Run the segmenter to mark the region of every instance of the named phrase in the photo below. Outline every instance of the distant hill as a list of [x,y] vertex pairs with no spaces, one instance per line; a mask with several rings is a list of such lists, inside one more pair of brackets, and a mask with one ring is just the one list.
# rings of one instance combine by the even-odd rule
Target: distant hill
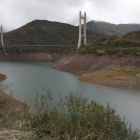
[[114,35],[120,37],[121,37],[127,33],[134,31],[140,30],[140,24],[117,24],[119,25],[109,23],[107,22],[102,22],[94,21],[94,20],[92,21],[87,23],[87,29],[89,29],[99,33],[104,34],[111,36]]
[[[4,41],[5,45],[45,45],[58,45],[77,44],[78,40],[79,27],[78,29],[78,27],[63,23],[56,22],[52,22],[45,20],[35,20],[25,25],[18,29],[8,32],[4,34]],[[91,43],[96,39],[100,37],[104,37],[107,36],[90,30],[87,30],[87,39],[88,43]]]
[[123,39],[126,39],[135,41],[139,41],[140,43],[140,30],[138,31],[136,31],[128,33],[123,36]]

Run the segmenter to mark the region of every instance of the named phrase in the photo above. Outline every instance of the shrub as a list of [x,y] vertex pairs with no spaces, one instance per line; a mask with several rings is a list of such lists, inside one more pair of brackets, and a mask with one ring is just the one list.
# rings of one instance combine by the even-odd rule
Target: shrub
[[86,98],[82,98],[81,96],[75,95],[71,93],[63,99],[62,99],[60,95],[60,100],[57,105],[53,103],[53,99],[49,92],[48,93],[47,95],[38,95],[38,97],[36,101],[37,104],[36,109],[38,109],[40,113],[39,115],[33,117],[31,121],[31,126],[36,133],[39,138],[50,138],[58,140],[68,140],[66,139],[73,140],[75,139],[80,140],[90,140],[88,139],[97,140],[137,140],[140,138],[137,130],[135,131],[131,130],[131,126],[127,126],[127,124],[124,119],[122,120],[120,116],[116,115],[114,109],[110,108],[109,103],[106,109],[101,105],[98,104],[94,101],[89,102]]
[[19,52],[22,53],[22,49],[19,49]]
[[87,49],[83,47],[81,48],[80,48],[79,52],[83,54],[86,54],[87,53]]
[[120,47],[122,42],[122,39],[120,38],[117,39],[113,41],[113,46]]
[[95,52],[99,55],[104,55],[104,50],[98,50]]
[[91,50],[93,48],[90,46],[86,46],[84,47],[88,50]]
[[140,52],[137,52],[136,55],[140,56]]

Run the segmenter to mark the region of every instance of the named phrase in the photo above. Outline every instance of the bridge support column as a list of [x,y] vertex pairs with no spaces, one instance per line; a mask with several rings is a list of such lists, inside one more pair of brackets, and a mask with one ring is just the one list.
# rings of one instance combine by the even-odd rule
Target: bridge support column
[[84,32],[84,36],[83,34],[84,40],[84,45],[87,45],[86,34],[86,12],[84,12],[84,30],[83,28]]
[[[81,41],[83,37],[84,43],[84,45],[87,45],[86,36],[86,12],[84,12],[84,16],[82,16],[81,10],[79,13],[79,34],[78,45],[77,49],[78,48],[81,46]],[[82,24],[82,19],[84,19],[84,25],[83,25]],[[83,36],[82,33],[82,26],[83,26],[83,32]]]
[[1,42],[3,49],[4,51],[5,49],[3,39],[3,35],[2,24],[1,26]]

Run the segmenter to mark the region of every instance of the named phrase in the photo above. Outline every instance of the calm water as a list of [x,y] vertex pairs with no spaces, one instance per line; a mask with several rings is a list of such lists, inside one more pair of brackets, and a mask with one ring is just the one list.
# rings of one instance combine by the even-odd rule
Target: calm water
[[104,87],[104,86],[95,85],[78,81],[78,76],[77,74],[62,72],[56,70],[51,68],[52,62],[29,61],[0,61],[0,73],[1,73],[5,74],[8,78],[2,83],[6,86],[2,87],[5,88],[8,84],[8,89],[6,89],[6,92],[10,93],[11,90],[12,92],[14,97],[18,99],[23,100],[29,103],[29,104],[33,104],[30,100],[34,100],[37,92],[39,93],[43,93],[43,88],[45,92],[48,88],[50,90],[54,97],[56,101],[57,100],[60,92],[64,96],[69,94],[69,92],[78,93],[80,93],[83,97],[87,97],[90,100],[94,100],[102,105],[106,106],[109,101],[111,107],[116,108],[117,114],[119,114],[122,116],[126,115],[126,120],[132,123],[133,128],[137,128],[140,129],[140,91],[136,90],[123,89],[119,88]]

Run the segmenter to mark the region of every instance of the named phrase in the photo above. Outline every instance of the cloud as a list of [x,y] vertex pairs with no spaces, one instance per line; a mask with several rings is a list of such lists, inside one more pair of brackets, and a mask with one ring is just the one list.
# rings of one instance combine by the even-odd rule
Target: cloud
[[85,11],[86,11],[88,16],[93,20],[100,20],[109,22],[114,23],[140,23],[139,15],[140,13],[140,1],[138,0],[73,0],[23,0],[0,0],[0,24],[2,24],[7,30],[11,30],[19,27],[33,20],[38,19],[43,19],[53,21],[63,22],[67,22],[78,14],[80,10],[84,12]]

